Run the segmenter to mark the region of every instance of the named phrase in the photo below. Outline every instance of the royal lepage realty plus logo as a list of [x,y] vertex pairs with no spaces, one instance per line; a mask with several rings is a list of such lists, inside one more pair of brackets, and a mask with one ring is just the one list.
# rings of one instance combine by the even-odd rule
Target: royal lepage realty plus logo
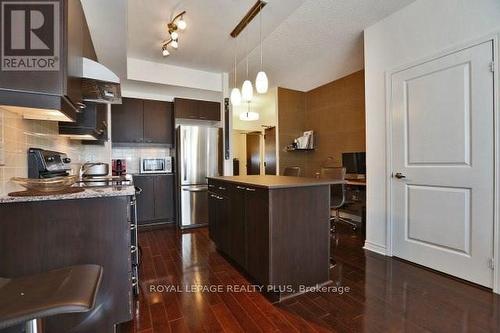
[[58,1],[8,1],[0,0],[1,6],[1,71],[55,71],[59,70],[60,34],[60,14]]

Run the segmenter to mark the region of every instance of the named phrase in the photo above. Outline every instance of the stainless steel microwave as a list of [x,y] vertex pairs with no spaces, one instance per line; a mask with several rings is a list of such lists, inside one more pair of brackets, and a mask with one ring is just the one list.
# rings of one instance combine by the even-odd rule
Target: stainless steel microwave
[[173,169],[172,168],[172,157],[168,157],[156,158],[140,158],[140,173],[172,173]]

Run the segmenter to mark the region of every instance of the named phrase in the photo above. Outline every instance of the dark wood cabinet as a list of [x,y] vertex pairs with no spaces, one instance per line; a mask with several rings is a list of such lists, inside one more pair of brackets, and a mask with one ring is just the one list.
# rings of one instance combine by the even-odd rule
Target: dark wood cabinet
[[156,220],[173,221],[175,216],[174,203],[174,175],[156,175],[158,176],[153,176],[154,180],[154,216]]
[[[93,102],[87,102],[87,106],[84,111],[77,114],[76,122],[59,122],[59,134],[68,135],[80,136],[84,135],[88,136],[89,135],[95,138],[99,142],[108,141],[107,105]],[[95,142],[94,140],[89,142]]]
[[255,279],[267,284],[269,277],[269,218],[268,191],[263,189],[250,188],[245,195],[245,224],[246,260],[246,269],[251,272]]
[[112,122],[112,142],[117,143],[148,144],[162,144],[173,145],[174,122],[173,119],[173,106],[171,102],[158,101],[137,99],[133,98],[122,98],[122,104],[118,104],[112,105],[111,124]]
[[219,121],[221,120],[221,104],[217,102],[207,101],[202,101],[198,103],[198,111],[200,119]]
[[179,98],[175,98],[174,102],[175,118],[202,120],[220,121],[221,117],[221,104],[217,102],[197,100]]
[[58,43],[48,41],[42,37],[42,43],[59,44],[59,49],[49,49],[49,52],[54,52],[54,57],[49,53],[50,58],[58,60],[53,67],[49,66],[45,69],[27,71],[23,70],[3,71],[0,77],[0,104],[8,106],[14,106],[38,109],[55,109],[61,111],[72,120],[76,120],[76,115],[83,102],[83,93],[81,81],[83,69],[82,57],[92,52],[89,52],[91,41],[81,1],[59,0],[59,15],[55,16],[59,19],[60,33],[58,37]]
[[198,119],[198,114],[197,101],[193,100],[179,98],[175,98],[174,102],[175,118],[194,119]]
[[232,202],[230,213],[231,218],[230,233],[230,252],[235,261],[242,267],[246,268],[246,236],[245,205],[246,195],[245,187],[231,185],[229,188],[230,195]]
[[142,190],[141,192],[137,197],[137,215],[139,223],[143,223],[146,221],[154,220],[155,214],[155,201],[154,180],[154,176],[134,176],[134,185]]
[[266,263],[269,248],[265,246],[269,235],[266,231],[269,211],[267,204],[268,191],[238,185],[222,183],[210,183],[209,222],[209,228],[210,236],[221,251],[229,255],[235,263],[251,272],[256,278],[265,280],[267,272]]
[[142,142],[143,136],[143,105],[142,100],[131,98],[122,98],[122,104],[118,104],[112,105],[112,110],[111,121],[112,125],[111,129],[112,133],[112,142],[134,143],[138,143]]
[[173,135],[174,129],[172,116],[173,112],[173,107],[172,103],[149,100],[143,100],[143,120],[144,118],[143,134],[145,143],[173,143]]
[[175,218],[174,179],[174,175],[159,175],[135,175],[133,179],[135,186],[141,188],[142,192],[137,197],[137,201],[138,221],[139,225],[151,225],[165,223],[174,222]]
[[[209,234],[218,249],[242,269],[258,284],[272,287],[265,295],[275,302],[298,293],[301,286],[313,286],[329,282],[329,212],[330,184],[314,185],[314,181],[308,186],[270,187],[259,186],[248,183],[226,181],[221,178],[241,178],[239,177],[216,177],[209,179],[210,198],[209,203]],[[280,289],[286,286],[286,290]]]
[[[54,332],[107,333],[115,331],[115,324],[131,320],[133,316],[132,310],[131,250],[130,214],[131,198],[126,196],[90,198],[71,200],[56,200],[2,203],[0,209],[2,220],[0,224],[0,276],[13,277],[36,274],[62,267],[90,263],[102,266],[104,273],[96,296],[94,310],[84,313],[67,314],[60,316],[49,316],[43,319],[44,332]],[[7,329],[10,332],[19,332]]]
[[213,223],[209,225],[209,233],[216,243],[221,251],[229,254],[231,245],[229,227],[230,229],[231,221],[230,216],[231,202],[229,197],[211,192],[209,195],[209,221],[213,221]]

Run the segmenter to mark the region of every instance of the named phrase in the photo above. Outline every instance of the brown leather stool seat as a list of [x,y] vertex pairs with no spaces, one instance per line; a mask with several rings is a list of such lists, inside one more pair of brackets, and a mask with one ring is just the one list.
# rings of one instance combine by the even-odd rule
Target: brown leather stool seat
[[89,311],[93,308],[102,276],[102,267],[97,265],[77,265],[54,270],[30,276],[25,276],[12,279],[0,278],[0,329],[45,317],[59,314]]

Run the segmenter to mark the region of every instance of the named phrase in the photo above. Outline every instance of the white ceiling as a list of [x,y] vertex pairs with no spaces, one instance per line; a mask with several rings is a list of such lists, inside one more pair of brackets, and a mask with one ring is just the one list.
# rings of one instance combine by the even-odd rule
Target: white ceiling
[[[279,86],[303,91],[307,91],[356,71],[360,70],[364,67],[363,48],[363,30],[367,27],[409,4],[415,0],[307,0],[265,39],[264,65],[272,86]],[[253,60],[250,72],[254,75],[258,70],[258,50],[254,50],[249,57]],[[244,73],[244,67],[242,63],[239,68],[239,73]]]
[[[234,60],[234,53],[236,42],[229,34],[257,0],[186,0],[182,1],[174,0],[128,0],[128,35],[127,44],[129,57],[214,72],[225,72],[229,71]],[[273,0],[263,10],[265,20],[263,24],[264,36],[271,32],[299,6],[305,1],[303,0],[289,0],[283,1]],[[181,32],[179,40],[180,47],[176,50],[170,49],[171,55],[165,59],[161,54],[162,41],[168,39],[167,24],[175,15],[186,10],[185,19],[188,25],[187,29]],[[247,30],[251,33],[248,37],[249,50],[253,49],[259,42],[257,26],[258,21],[254,20],[250,29],[245,29],[244,33],[239,37],[239,58],[246,54],[244,46],[247,36]]]
[[[124,0],[82,0],[99,60],[120,74],[126,72],[126,56],[161,63],[214,72],[232,71],[235,41],[228,35],[256,0],[131,0]],[[271,0],[263,10],[264,44],[264,67],[269,76],[271,85],[306,91],[363,68],[363,30],[415,0]],[[245,72],[244,56],[248,37],[250,75],[253,79],[259,68],[258,23],[258,18],[238,37],[238,75],[242,80]],[[161,56],[161,41],[167,38],[166,23],[181,10],[187,10],[186,20],[189,26],[180,36],[180,47],[167,58]]]

